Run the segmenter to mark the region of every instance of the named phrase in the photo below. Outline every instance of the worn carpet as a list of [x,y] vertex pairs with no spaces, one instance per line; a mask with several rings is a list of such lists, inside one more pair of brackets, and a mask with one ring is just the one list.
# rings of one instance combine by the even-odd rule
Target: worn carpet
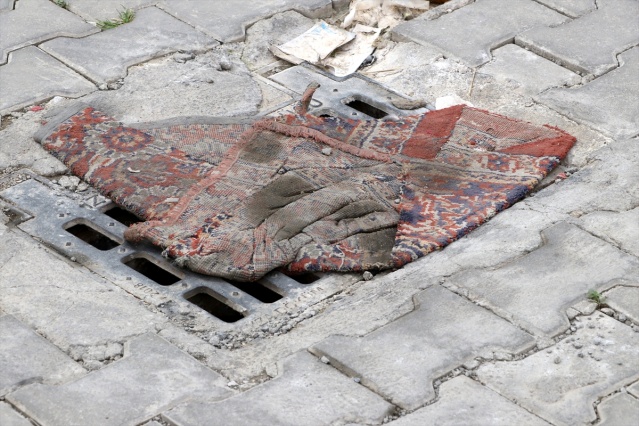
[[164,249],[164,254],[181,266],[205,274],[252,282],[277,267],[296,274],[311,271],[359,271],[397,268],[446,245],[475,228],[500,211],[518,201],[564,158],[576,139],[559,129],[530,124],[462,105],[391,121],[365,121],[313,116],[306,111],[315,87],[310,87],[296,108],[296,113],[272,118],[246,119],[182,119],[128,127],[90,107],[67,111],[40,131],[36,138],[75,173],[121,206],[146,220],[129,228],[124,236],[131,241],[146,240]]

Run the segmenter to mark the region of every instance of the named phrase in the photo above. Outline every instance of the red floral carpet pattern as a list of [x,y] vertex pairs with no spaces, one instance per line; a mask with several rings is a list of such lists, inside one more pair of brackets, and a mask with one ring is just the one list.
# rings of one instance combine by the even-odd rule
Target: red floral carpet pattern
[[576,139],[556,128],[533,125],[462,105],[394,121],[361,121],[329,117],[317,117],[307,114],[303,102],[295,114],[262,119],[251,124],[239,121],[222,124],[177,124],[142,131],[126,126],[88,107],[61,123],[42,144],[73,171],[118,204],[146,220],[127,229],[126,238],[133,241],[147,240],[158,246],[179,265],[201,273],[246,281],[256,280],[277,267],[297,274],[312,271],[361,271],[400,267],[456,240],[520,199],[563,159]]

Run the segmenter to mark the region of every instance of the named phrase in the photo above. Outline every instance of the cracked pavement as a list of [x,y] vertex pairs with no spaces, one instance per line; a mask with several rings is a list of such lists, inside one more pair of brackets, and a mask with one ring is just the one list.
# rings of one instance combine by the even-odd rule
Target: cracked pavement
[[[346,0],[268,0],[259,3],[211,1],[192,6],[172,0],[67,1],[66,9],[49,0],[0,0],[0,425],[208,425],[212,424],[319,425],[598,425],[635,426],[639,421],[639,80],[639,3],[635,0],[452,0],[394,28],[377,48],[377,60],[349,80],[332,81],[312,68],[290,65],[272,56],[267,46],[293,38],[321,19],[334,22],[346,13]],[[411,114],[392,104],[398,99],[419,100],[434,106],[436,98],[453,94],[483,109],[539,124],[555,125],[578,138],[565,162],[530,195],[463,238],[399,270],[373,276],[330,274],[299,283],[277,272],[269,275],[258,292],[214,279],[203,282],[164,264],[158,253],[126,243],[120,238],[124,226],[104,198],[64,177],[69,171],[35,142],[32,135],[62,108],[83,101],[130,125],[182,116],[247,116],[285,113],[312,79],[327,81],[311,106],[316,111],[365,115],[344,105],[344,99],[360,95],[389,114]],[[102,32],[94,23],[115,18],[122,7],[136,9],[134,21]],[[206,286],[232,308],[199,304],[197,286]],[[105,251],[85,243],[92,230],[100,230],[116,246]],[[124,264],[140,251],[160,272]],[[171,270],[178,282],[163,286],[157,282]],[[236,322],[229,322],[234,307],[244,309]],[[597,302],[586,297],[593,290],[600,297]],[[77,225],[85,234],[69,233]]]

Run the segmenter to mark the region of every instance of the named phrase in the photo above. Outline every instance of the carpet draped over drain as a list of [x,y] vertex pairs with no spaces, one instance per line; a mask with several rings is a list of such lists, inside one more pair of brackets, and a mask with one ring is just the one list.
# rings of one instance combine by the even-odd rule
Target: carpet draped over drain
[[310,87],[292,114],[270,118],[238,119],[184,119],[128,127],[89,107],[68,111],[35,135],[42,145],[82,178],[119,205],[146,220],[130,227],[125,234],[127,241],[148,241],[164,249],[164,254],[182,266],[197,272],[242,281],[255,281],[276,267],[292,273],[327,271],[359,271],[397,268],[456,240],[523,197],[566,156],[576,139],[559,129],[523,122],[462,105],[394,120],[369,121],[313,116],[306,111],[315,87]]

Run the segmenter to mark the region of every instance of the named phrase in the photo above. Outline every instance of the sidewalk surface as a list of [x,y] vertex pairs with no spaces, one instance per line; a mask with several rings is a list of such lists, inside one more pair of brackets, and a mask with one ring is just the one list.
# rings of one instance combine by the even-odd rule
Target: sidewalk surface
[[[333,22],[346,11],[348,0],[258,1],[98,0],[0,0],[0,425],[404,425],[577,425],[636,426],[639,422],[639,0],[453,0],[397,25],[375,61],[349,80],[335,81],[305,66],[292,66],[272,56],[267,46],[291,40],[322,19]],[[361,117],[371,109],[349,107],[368,103],[390,114],[409,114],[399,101],[424,100],[434,106],[437,98],[454,94],[480,108],[527,121],[559,127],[579,139],[565,162],[532,194],[464,238],[397,271],[370,276],[332,274],[293,279],[275,272],[253,287],[195,276],[163,262],[155,251],[129,244],[120,237],[126,221],[109,204],[33,141],[33,134],[59,111],[80,100],[129,125],[184,116],[248,116],[286,113],[310,80],[322,83],[311,107]],[[102,31],[95,22],[116,19],[122,7],[135,9],[134,20]]]

